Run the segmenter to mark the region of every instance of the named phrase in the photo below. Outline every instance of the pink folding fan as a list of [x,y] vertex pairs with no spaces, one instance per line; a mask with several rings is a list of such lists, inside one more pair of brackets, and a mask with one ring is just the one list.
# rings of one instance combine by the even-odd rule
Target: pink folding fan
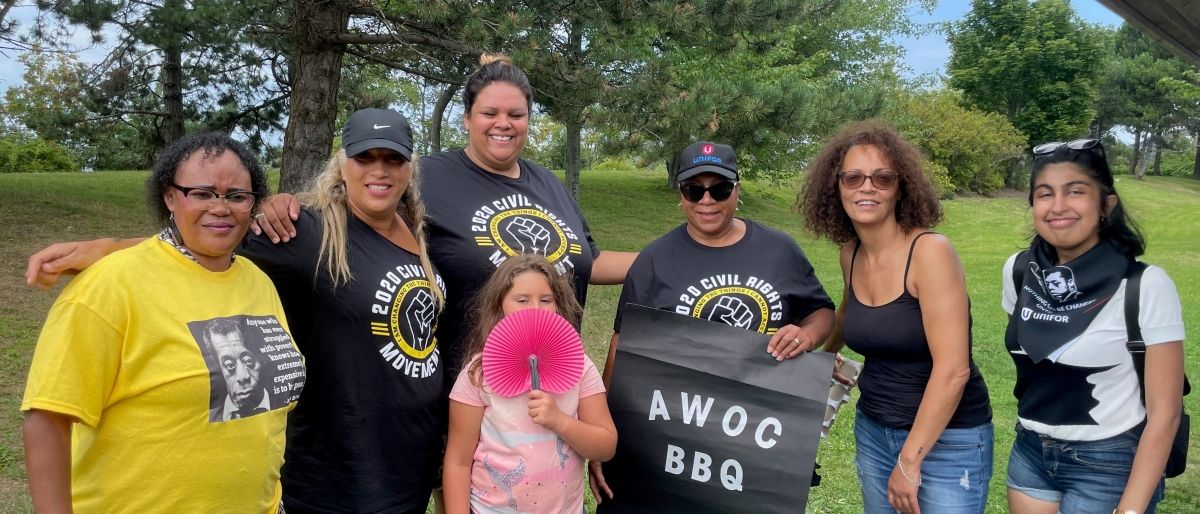
[[577,385],[582,377],[585,355],[579,334],[571,324],[553,311],[538,309],[523,309],[507,316],[496,325],[487,338],[482,355],[482,370],[484,379],[493,392],[505,397],[514,397],[535,388],[554,393],[563,393]]

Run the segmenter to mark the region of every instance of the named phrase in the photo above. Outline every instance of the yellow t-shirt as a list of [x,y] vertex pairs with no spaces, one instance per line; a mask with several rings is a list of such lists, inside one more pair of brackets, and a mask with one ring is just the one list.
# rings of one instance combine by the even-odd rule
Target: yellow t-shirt
[[245,258],[237,258],[226,272],[210,272],[155,236],[133,248],[110,255],[73,279],[51,309],[36,348],[21,410],[40,409],[73,417],[71,468],[73,506],[77,512],[275,512],[280,500],[279,469],[283,461],[286,417],[304,385],[303,362],[291,339],[277,292],[268,277]]

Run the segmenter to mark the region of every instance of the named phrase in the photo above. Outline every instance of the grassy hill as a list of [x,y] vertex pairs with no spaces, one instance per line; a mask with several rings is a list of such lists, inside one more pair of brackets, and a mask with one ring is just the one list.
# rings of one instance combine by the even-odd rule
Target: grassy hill
[[[149,234],[153,231],[141,196],[145,172],[114,172],[86,174],[0,175],[0,284],[0,399],[0,512],[28,511],[18,408],[31,352],[43,319],[57,293],[25,289],[21,277],[28,254],[54,241]],[[1030,215],[1023,194],[993,198],[965,198],[945,202],[946,220],[938,229],[954,240],[965,267],[974,316],[974,355],[991,391],[997,436],[995,465],[988,512],[1006,512],[1004,478],[1015,415],[1013,366],[1002,345],[1005,317],[999,305],[1002,263],[1007,256],[1020,248],[1031,232]],[[1141,182],[1118,176],[1118,191],[1148,236],[1149,248],[1144,260],[1164,267],[1175,281],[1183,301],[1186,327],[1193,340],[1200,331],[1200,223],[1200,182],[1187,179],[1150,177]],[[598,244],[605,249],[634,251],[683,221],[677,194],[664,189],[660,173],[591,171],[583,173],[582,206]],[[841,279],[834,247],[826,241],[816,241],[802,232],[798,216],[791,210],[796,188],[791,184],[746,183],[739,215],[782,229],[797,238],[835,302],[839,300]],[[822,443],[819,458],[824,484],[812,491],[809,513],[861,513],[853,456],[852,417],[846,409],[834,427],[833,437]],[[619,287],[592,287],[583,332],[590,354],[599,365],[604,361]],[[1158,510],[1165,513],[1200,512],[1200,449],[1196,449],[1188,473],[1168,483],[1167,499]],[[1200,378],[1200,350],[1186,344],[1189,375]],[[1190,412],[1200,412],[1199,393],[1186,399]]]

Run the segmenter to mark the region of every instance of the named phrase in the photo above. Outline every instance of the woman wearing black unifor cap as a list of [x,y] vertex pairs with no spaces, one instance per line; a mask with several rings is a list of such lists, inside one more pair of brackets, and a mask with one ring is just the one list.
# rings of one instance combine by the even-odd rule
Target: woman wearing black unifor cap
[[[293,229],[298,236],[276,245],[264,235],[248,235],[237,250],[266,272],[278,290],[296,344],[307,360],[307,380],[302,397],[289,417],[285,458],[282,470],[283,502],[288,512],[353,512],[424,513],[436,481],[446,420],[446,402],[443,387],[446,359],[432,330],[444,296],[440,277],[433,271],[424,244],[424,207],[416,185],[420,177],[407,119],[391,110],[365,109],[352,113],[343,132],[342,145],[301,199]],[[28,281],[48,284],[61,270],[85,267],[96,259],[88,257],[117,249],[130,243],[101,240],[92,243],[55,245],[31,257]]]
[[[1003,306],[1010,315],[1005,341],[1017,371],[1018,424],[1007,470],[1009,508],[1016,514],[1117,512],[1122,514],[1153,512],[1163,495],[1165,466],[1181,411],[1184,327],[1180,301],[1174,284],[1161,268],[1147,265],[1141,275],[1137,320],[1125,320],[1127,278],[1145,247],[1144,239],[1130,219],[1118,195],[1102,144],[1093,138],[1065,143],[1049,143],[1035,147],[1029,198],[1035,232],[1028,249],[1007,259],[1003,274]],[[1141,390],[1135,363],[1126,347],[1128,322],[1139,327],[1145,344],[1145,391]]]
[[[701,141],[682,150],[677,178],[685,222],[645,247],[629,269],[620,298],[604,374],[606,385],[612,377],[625,305],[638,304],[771,335],[765,351],[778,360],[791,359],[820,345],[832,331],[834,306],[815,275],[810,263],[790,235],[735,215],[739,201],[739,176],[734,149],[727,145]],[[591,463],[592,476],[599,490],[595,492],[599,501],[615,492],[608,490],[598,463]]]

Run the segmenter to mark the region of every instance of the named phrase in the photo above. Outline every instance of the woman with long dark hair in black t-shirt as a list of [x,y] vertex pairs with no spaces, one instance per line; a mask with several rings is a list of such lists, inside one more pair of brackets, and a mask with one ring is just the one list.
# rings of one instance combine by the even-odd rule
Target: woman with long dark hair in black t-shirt
[[841,245],[840,260],[845,287],[834,330],[824,349],[835,353],[845,344],[865,357],[865,365],[858,382],[861,392],[855,426],[856,460],[866,513],[983,513],[992,469],[993,430],[987,389],[971,358],[971,321],[963,268],[949,239],[930,230],[943,216],[932,186],[922,171],[918,151],[890,127],[871,120],[847,126],[827,143],[810,168],[798,205],[811,232]]

